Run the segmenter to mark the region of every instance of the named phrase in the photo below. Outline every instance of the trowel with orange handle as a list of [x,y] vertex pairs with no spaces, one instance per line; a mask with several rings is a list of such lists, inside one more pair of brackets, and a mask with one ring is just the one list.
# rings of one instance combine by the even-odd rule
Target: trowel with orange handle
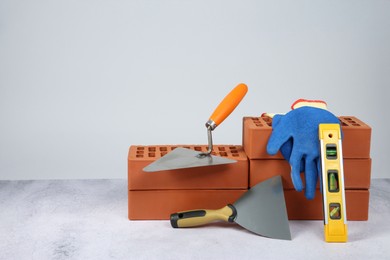
[[208,148],[207,152],[201,152],[179,147],[145,167],[142,171],[149,172],[154,172],[158,171],[179,169],[197,167],[217,165],[234,163],[237,161],[230,159],[212,155],[211,154],[213,150],[212,135],[212,131],[226,119],[241,101],[247,92],[248,89],[246,85],[241,83],[236,86],[222,101],[215,110],[205,125],[206,125],[208,136]]
[[194,227],[204,225],[216,221],[234,222],[246,229],[256,234],[272,238],[287,240],[291,240],[291,236],[289,227],[286,207],[281,178],[280,176],[276,176],[260,183],[251,188],[245,193],[235,202],[217,210],[203,210],[205,209],[185,211],[171,214],[170,219],[171,225],[175,228]]

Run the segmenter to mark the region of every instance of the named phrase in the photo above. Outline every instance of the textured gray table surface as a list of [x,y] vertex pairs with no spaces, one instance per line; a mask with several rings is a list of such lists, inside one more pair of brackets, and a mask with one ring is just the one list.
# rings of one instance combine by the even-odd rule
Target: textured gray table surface
[[254,235],[235,225],[217,224],[199,228],[187,229],[172,229],[168,221],[128,221],[127,216],[127,180],[63,180],[17,181],[0,181],[0,259],[180,259],[238,259],[368,259],[390,259],[390,179],[373,179],[371,188],[369,222],[352,221],[348,222],[349,234],[349,242],[344,244],[332,244],[323,242],[323,221],[290,221],[292,241],[276,240]]

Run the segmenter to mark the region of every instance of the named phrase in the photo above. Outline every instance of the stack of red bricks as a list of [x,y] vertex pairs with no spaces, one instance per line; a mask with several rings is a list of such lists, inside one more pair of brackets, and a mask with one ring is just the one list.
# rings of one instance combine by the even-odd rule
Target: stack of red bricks
[[[271,156],[266,153],[266,145],[272,130],[272,120],[267,117],[243,117],[243,146],[237,145],[215,145],[213,155],[235,159],[237,163],[204,167],[183,169],[155,172],[142,172],[143,168],[179,146],[161,145],[151,146],[130,146],[128,158],[128,185],[129,219],[136,220],[169,219],[170,214],[175,212],[194,209],[215,209],[224,207],[227,203],[232,203],[251,187],[264,180],[276,175],[282,175],[284,191],[289,219],[322,219],[322,197],[318,189],[314,200],[307,200],[302,192],[295,191],[290,178],[290,167],[280,154]],[[369,193],[371,166],[370,150],[371,128],[363,122],[354,117],[340,117],[342,128],[344,134],[343,145],[347,214],[348,220],[368,220]],[[206,151],[208,146],[202,145],[180,146],[199,151]]]
[[[290,166],[280,153],[274,156],[267,154],[266,149],[267,143],[272,131],[272,120],[268,117],[244,117],[244,123],[243,144],[250,163],[249,186],[251,187],[264,180],[276,175],[281,175],[283,183],[287,209],[289,219],[323,219],[322,204],[322,198],[318,185],[314,200],[307,200],[304,196],[304,192],[295,192],[290,175],[291,170]],[[339,116],[341,126],[344,136],[342,144],[343,150],[344,173],[347,215],[348,220],[368,220],[369,193],[371,169],[370,147],[371,129],[369,126],[355,117]]]
[[170,214],[179,211],[194,209],[214,209],[221,208],[238,199],[248,188],[248,160],[242,146],[226,145],[215,145],[213,155],[231,158],[237,161],[237,163],[204,167],[182,169],[153,172],[143,172],[143,168],[177,147],[183,147],[201,152],[207,152],[207,146],[203,145],[177,146],[167,146],[131,146],[129,151],[128,162],[128,183],[129,191],[128,195],[129,209],[129,219],[133,220],[154,219],[169,219]]

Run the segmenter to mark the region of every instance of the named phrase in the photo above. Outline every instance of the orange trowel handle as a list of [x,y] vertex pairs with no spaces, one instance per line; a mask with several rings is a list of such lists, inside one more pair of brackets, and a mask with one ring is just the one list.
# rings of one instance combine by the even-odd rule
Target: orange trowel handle
[[241,83],[240,83],[226,96],[214,111],[213,113],[206,124],[207,127],[211,127],[211,130],[213,130],[225,120],[237,106],[241,101],[246,94],[248,90],[247,86],[245,84]]

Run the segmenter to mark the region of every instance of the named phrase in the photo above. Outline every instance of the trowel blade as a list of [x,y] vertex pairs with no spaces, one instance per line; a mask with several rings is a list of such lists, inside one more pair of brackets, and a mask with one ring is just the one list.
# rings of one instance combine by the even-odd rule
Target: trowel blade
[[235,222],[246,229],[259,235],[278,239],[291,240],[291,235],[288,220],[286,207],[281,178],[280,176],[275,176],[252,187],[241,197],[233,204],[237,211],[237,215],[234,221]]
[[179,169],[196,167],[211,166],[215,165],[228,164],[238,162],[231,159],[212,155],[199,158],[197,156],[200,152],[189,149],[179,147],[157,160],[145,167],[142,171],[149,172],[154,172],[159,171]]

